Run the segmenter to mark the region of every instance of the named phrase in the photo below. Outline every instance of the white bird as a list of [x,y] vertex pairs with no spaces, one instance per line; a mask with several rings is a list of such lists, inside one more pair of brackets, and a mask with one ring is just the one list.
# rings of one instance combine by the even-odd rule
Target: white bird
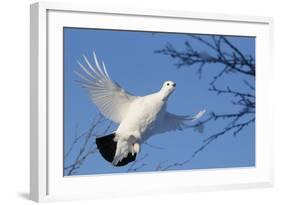
[[85,64],[78,62],[84,73],[76,72],[82,80],[80,84],[88,90],[92,100],[104,116],[119,125],[116,131],[106,136],[96,138],[96,143],[100,153],[104,158],[115,166],[123,166],[135,160],[137,155],[140,151],[141,144],[153,135],[176,130],[182,130],[188,123],[196,120],[203,116],[205,110],[200,111],[195,116],[177,115],[170,113],[166,111],[167,101],[170,95],[172,94],[176,87],[176,83],[171,81],[164,82],[160,91],[144,96],[135,96],[126,91],[119,85],[115,82],[111,80],[105,66],[104,62],[100,65],[94,52],[93,51],[93,56],[95,63],[94,67],[85,56],[83,56]]

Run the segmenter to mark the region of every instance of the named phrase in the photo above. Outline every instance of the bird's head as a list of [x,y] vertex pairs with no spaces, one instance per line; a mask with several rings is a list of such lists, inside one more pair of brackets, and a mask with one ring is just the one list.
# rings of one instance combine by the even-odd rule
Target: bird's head
[[166,100],[172,93],[175,89],[176,87],[176,83],[172,81],[165,81],[163,84],[162,88],[161,88],[160,92],[163,96],[163,100]]

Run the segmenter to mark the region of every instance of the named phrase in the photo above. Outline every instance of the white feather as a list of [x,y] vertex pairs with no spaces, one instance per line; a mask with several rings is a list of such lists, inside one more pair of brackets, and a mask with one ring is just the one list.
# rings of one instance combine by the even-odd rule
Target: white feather
[[113,121],[117,123],[121,123],[121,122],[126,115],[127,111],[132,103],[137,97],[130,94],[123,89],[117,84],[115,82],[111,81],[104,65],[102,70],[97,59],[95,53],[93,53],[96,66],[95,68],[89,61],[86,56],[83,56],[85,62],[88,68],[84,65],[78,61],[79,66],[81,67],[84,72],[89,78],[82,74],[78,72],[76,72],[81,79],[83,80],[82,85],[87,88],[93,101],[97,106],[103,115]]

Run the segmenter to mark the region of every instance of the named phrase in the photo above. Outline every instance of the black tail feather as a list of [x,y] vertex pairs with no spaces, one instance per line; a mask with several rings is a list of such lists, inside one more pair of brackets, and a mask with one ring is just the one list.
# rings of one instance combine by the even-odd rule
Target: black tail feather
[[[115,155],[117,144],[118,143],[114,141],[115,133],[113,133],[106,136],[96,138],[96,144],[100,152],[104,159],[111,163],[113,160]],[[134,161],[136,158],[136,154],[132,155],[132,153],[129,153],[127,157],[122,159],[116,166],[122,166],[126,165],[130,162]]]
[[98,138],[96,138],[96,144],[99,150],[99,151],[103,157],[103,158],[109,162],[112,162],[114,158],[117,144],[118,143],[114,141],[115,133],[114,133]]

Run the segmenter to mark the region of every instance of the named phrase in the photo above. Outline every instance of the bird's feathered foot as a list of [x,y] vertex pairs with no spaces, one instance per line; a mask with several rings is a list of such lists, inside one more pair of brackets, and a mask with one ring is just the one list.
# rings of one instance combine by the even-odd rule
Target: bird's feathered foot
[[115,133],[113,133],[106,136],[96,138],[96,142],[97,148],[98,148],[100,153],[103,157],[106,160],[111,163],[115,166],[123,166],[128,164],[136,159],[136,154],[132,154],[130,151],[127,156],[119,161],[117,162],[119,163],[113,163],[114,159],[116,153],[117,143],[115,136]]

